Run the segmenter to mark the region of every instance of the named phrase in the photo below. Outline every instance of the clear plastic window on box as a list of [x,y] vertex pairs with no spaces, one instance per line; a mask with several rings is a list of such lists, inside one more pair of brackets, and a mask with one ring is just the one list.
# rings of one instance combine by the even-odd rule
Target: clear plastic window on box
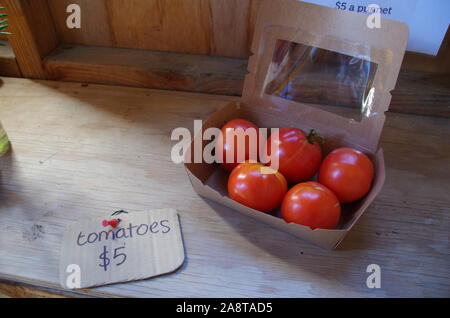
[[311,105],[322,109],[360,122],[363,116],[370,116],[370,110],[375,90],[373,83],[377,69],[377,65],[367,59],[351,56],[319,48],[284,40],[277,40],[266,83],[265,93],[293,101]]

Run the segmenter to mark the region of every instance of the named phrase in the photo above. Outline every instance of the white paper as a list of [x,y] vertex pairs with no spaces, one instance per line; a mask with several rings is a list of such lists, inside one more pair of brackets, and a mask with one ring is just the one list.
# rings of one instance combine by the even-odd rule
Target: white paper
[[347,11],[360,12],[372,4],[376,4],[382,8],[381,16],[384,18],[401,21],[409,25],[410,31],[408,46],[407,50],[417,52],[433,55],[437,54],[444,38],[450,21],[450,0],[304,0],[304,1],[335,8]]

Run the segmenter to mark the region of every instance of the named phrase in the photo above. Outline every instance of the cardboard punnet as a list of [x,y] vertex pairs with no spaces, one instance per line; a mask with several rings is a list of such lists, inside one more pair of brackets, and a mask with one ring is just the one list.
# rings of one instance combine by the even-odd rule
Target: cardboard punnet
[[[191,159],[190,150],[207,144],[200,133],[194,137],[186,157],[185,166],[194,189],[202,196],[220,203],[240,213],[249,216],[315,244],[330,249],[336,248],[381,190],[385,177],[384,159],[382,150],[378,148],[379,139],[391,98],[390,91],[394,89],[406,47],[408,35],[408,28],[404,23],[382,19],[380,28],[371,29],[367,27],[367,16],[302,2],[287,0],[272,1],[268,0],[262,3],[258,16],[252,47],[253,55],[249,58],[248,74],[245,80],[243,95],[240,103],[229,103],[204,122],[202,132],[211,127],[221,127],[228,121],[235,118],[242,118],[252,121],[260,127],[274,128],[293,127],[306,131],[314,129],[325,138],[324,155],[336,148],[346,146],[361,150],[372,159],[375,169],[375,177],[371,191],[366,197],[355,203],[343,205],[341,221],[335,230],[314,229],[296,224],[289,224],[277,216],[260,212],[244,206],[230,199],[227,194],[227,174],[217,164],[195,163]],[[333,105],[328,105],[327,111],[315,104],[296,101],[268,93],[269,80],[274,78],[273,68],[275,52],[280,40],[302,45],[299,49],[306,53],[311,47],[339,53],[344,56],[367,61],[376,65],[376,72],[370,82],[370,91],[361,110],[362,116],[359,120],[346,118],[347,109]]]

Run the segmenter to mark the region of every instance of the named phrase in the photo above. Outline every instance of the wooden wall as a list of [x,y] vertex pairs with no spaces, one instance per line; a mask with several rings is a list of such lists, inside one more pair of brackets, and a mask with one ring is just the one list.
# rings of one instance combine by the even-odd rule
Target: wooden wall
[[[232,95],[241,95],[258,9],[263,0],[0,0],[9,15],[11,35],[6,37],[10,45],[0,50],[0,75],[75,82],[120,85]],[[448,74],[450,70],[450,31],[446,38],[437,57],[410,52],[406,54],[396,91],[393,95],[392,110],[398,103],[399,109],[409,108],[410,96],[415,96],[413,90],[401,90],[419,82],[426,82],[435,89],[434,96],[448,96],[442,93],[448,86]],[[81,8],[82,29],[67,29],[66,22],[68,15],[66,9],[69,4],[78,4]],[[436,112],[447,112],[447,99],[433,97]]]
[[[48,0],[59,38],[63,43],[153,50],[238,58],[248,58],[249,52],[257,10],[260,0],[91,0]],[[82,9],[82,29],[67,29],[66,24],[66,7],[72,3],[79,4]]]
[[[119,48],[140,49],[236,58],[247,59],[250,53],[250,47],[257,13],[261,0],[35,0],[31,2],[47,2],[57,36],[61,43]],[[402,69],[406,70],[445,73],[450,72],[450,32],[447,32],[446,38],[437,57],[415,53],[407,52]],[[82,9],[82,29],[70,29],[66,28],[67,6],[72,3],[79,4]],[[3,0],[7,2],[27,1],[19,0]]]

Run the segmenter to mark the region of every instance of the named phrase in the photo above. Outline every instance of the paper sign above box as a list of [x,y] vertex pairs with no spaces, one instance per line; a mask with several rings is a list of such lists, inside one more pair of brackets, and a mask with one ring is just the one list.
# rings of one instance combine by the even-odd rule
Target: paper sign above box
[[401,21],[408,24],[410,30],[409,41],[407,50],[417,52],[433,55],[437,55],[449,25],[450,17],[450,1],[446,0],[369,0],[306,0],[304,1],[331,7],[346,11],[358,12],[367,14],[367,8],[372,4],[377,4],[380,8],[381,17],[394,20]]

